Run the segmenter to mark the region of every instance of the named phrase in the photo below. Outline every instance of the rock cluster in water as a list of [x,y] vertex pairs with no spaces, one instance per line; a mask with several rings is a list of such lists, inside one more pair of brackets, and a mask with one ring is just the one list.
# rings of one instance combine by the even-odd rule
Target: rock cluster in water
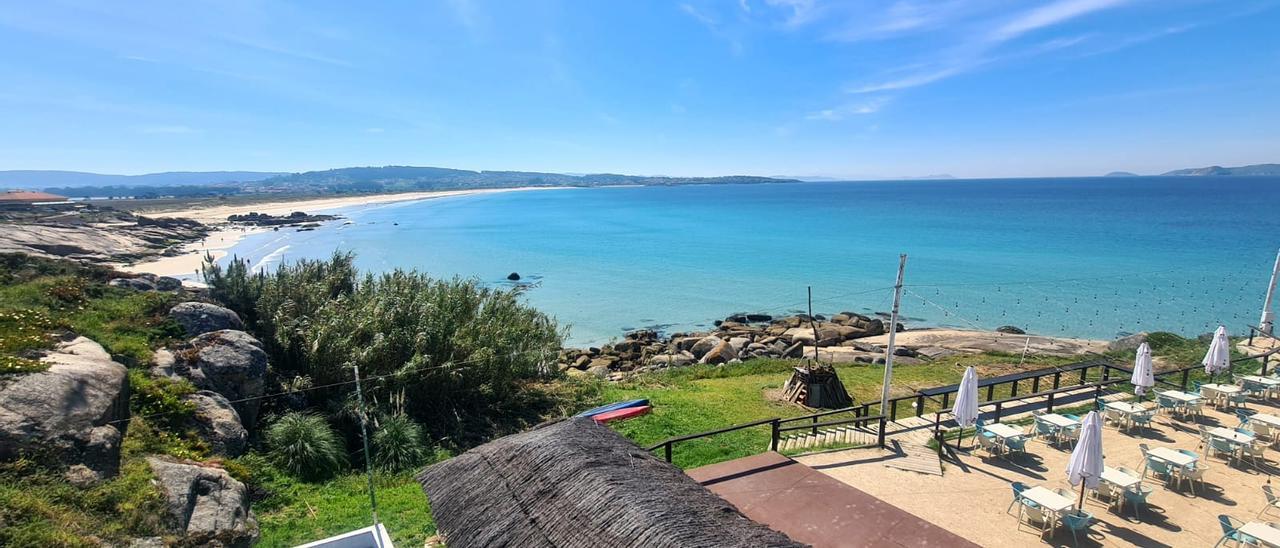
[[[717,364],[732,363],[751,358],[802,358],[806,347],[849,347],[866,353],[857,360],[873,363],[882,362],[884,349],[857,340],[887,333],[885,321],[851,312],[843,312],[828,319],[818,316],[797,315],[776,319],[766,314],[738,314],[717,322],[717,329],[707,332],[678,333],[664,338],[651,329],[629,332],[622,341],[596,348],[562,350],[559,356],[559,369],[571,375],[590,375],[617,380],[634,373],[695,364]],[[900,323],[897,330],[904,330]]]

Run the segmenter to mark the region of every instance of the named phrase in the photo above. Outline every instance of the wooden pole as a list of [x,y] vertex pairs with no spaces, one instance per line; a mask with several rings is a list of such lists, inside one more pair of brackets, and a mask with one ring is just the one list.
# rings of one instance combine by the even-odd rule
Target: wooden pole
[[890,322],[888,344],[886,351],[885,369],[883,378],[882,395],[880,405],[882,415],[887,413],[887,408],[892,378],[893,359],[895,350],[895,342],[903,284],[904,273],[907,255],[901,253],[895,286],[895,290]]

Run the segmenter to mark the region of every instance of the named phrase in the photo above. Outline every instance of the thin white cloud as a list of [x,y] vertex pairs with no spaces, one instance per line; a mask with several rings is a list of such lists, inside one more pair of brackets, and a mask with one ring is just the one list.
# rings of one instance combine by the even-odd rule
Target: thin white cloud
[[765,0],[766,4],[771,7],[785,11],[787,15],[784,21],[784,26],[791,28],[796,28],[807,24],[817,19],[819,10],[815,0]]
[[805,116],[806,120],[833,121],[839,121],[852,116],[873,114],[879,111],[892,101],[890,97],[884,96],[860,102],[844,104],[833,108],[817,111]]
[[684,13],[698,22],[715,30],[718,26],[718,21],[713,17],[708,14],[704,13],[694,6],[688,3],[683,3],[678,6]]
[[1000,42],[1007,41],[1032,31],[1051,26],[1098,11],[1116,7],[1129,2],[1131,0],[1059,0],[1050,4],[1025,12],[1004,24],[993,32],[989,37],[992,42]]

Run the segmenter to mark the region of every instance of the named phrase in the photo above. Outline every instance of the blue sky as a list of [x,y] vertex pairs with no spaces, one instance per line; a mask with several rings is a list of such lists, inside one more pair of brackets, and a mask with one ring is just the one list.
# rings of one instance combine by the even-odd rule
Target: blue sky
[[297,171],[356,165],[430,165],[462,168],[684,175],[753,174],[852,177],[896,177],[946,173],[966,177],[1094,175],[1117,169],[1149,174],[1179,167],[1280,162],[1280,5],[1263,0],[907,0],[858,1],[793,0],[328,2],[223,0],[99,2],[2,0],[0,12],[0,169],[65,169],[120,173],[220,169]]

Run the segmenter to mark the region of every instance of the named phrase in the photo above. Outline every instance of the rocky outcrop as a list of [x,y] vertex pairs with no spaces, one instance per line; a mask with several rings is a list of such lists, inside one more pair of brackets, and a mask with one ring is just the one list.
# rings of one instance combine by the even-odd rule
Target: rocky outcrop
[[0,387],[0,459],[8,460],[23,456],[39,459],[51,459],[68,468],[70,477],[78,483],[88,483],[116,475],[119,469],[120,445],[129,416],[128,399],[129,389],[126,368],[112,359],[102,346],[87,338],[78,337],[59,346],[40,360],[50,366],[45,371],[20,375]]
[[196,336],[215,331],[224,330],[239,330],[243,328],[243,324],[239,316],[232,310],[212,304],[199,302],[184,302],[173,307],[169,312],[169,316],[183,326],[188,336]]
[[164,457],[148,457],[147,461],[165,497],[166,507],[172,530],[183,536],[182,545],[203,546],[248,547],[256,541],[259,533],[257,522],[249,506],[248,491],[244,484],[234,479],[224,470]]
[[[800,315],[778,318],[763,314],[735,314],[716,323],[717,329],[711,332],[674,334],[665,339],[652,329],[628,333],[623,340],[598,348],[562,350],[559,369],[571,375],[591,374],[610,379],[618,379],[633,373],[695,363],[722,364],[758,357],[785,358],[803,357],[806,346],[832,347],[854,343],[856,339],[885,334],[885,323],[881,320],[850,312],[841,312],[828,320]],[[840,351],[843,356],[850,351]]]
[[127,212],[90,207],[73,213],[40,215],[18,219],[3,219],[6,228],[0,231],[0,252],[19,252],[49,258],[61,257],[96,262],[133,262],[176,250],[182,243],[197,241],[208,234],[208,228],[197,222],[185,219],[152,219],[136,216]]
[[181,347],[170,352],[157,353],[154,373],[165,376],[185,378],[201,389],[214,392],[231,401],[246,428],[252,429],[255,424],[260,403],[257,399],[243,400],[263,395],[268,358],[257,339],[245,332],[233,330],[219,330],[197,336]]
[[1023,335],[1027,333],[1024,330],[1018,327],[1009,325],[1005,325],[997,328],[996,330],[997,332],[1006,334]]
[[194,405],[193,426],[203,440],[207,443],[214,454],[226,457],[236,457],[242,455],[248,447],[248,432],[242,424],[238,413],[225,397],[215,392],[204,390],[186,396],[182,399]]
[[127,288],[142,291],[175,291],[182,288],[182,282],[175,278],[164,276],[157,276],[152,274],[145,273],[132,277],[122,277],[111,279],[108,283],[109,286]]
[[1147,341],[1149,334],[1145,332],[1142,332],[1120,338],[1110,342],[1107,347],[1108,350],[1116,352],[1122,352],[1136,351],[1141,344]]

